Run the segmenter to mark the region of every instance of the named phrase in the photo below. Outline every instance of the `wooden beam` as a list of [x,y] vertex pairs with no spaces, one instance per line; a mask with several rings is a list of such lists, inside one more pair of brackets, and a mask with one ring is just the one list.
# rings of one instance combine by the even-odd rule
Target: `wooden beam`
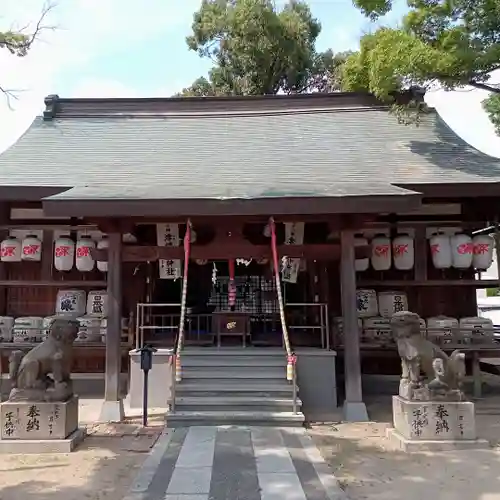
[[341,289],[341,300],[343,321],[345,390],[344,416],[347,421],[363,421],[367,420],[366,408],[363,402],[362,395],[360,344],[356,297],[356,284],[354,232],[344,230],[341,234],[341,261],[340,265]]
[[120,350],[121,336],[122,298],[122,281],[121,277],[122,269],[122,234],[117,232],[108,234],[109,244],[109,256],[107,282],[108,302],[108,313],[106,339],[105,384],[105,402],[116,402],[120,400],[121,349]]
[[52,279],[53,260],[54,246],[54,235],[53,231],[49,230],[44,230],[43,233],[42,249],[41,264],[41,276],[42,280],[47,281],[51,281]]
[[[5,315],[7,312],[7,290],[3,287],[0,291],[0,314]],[[4,220],[9,217],[10,209],[8,203],[2,203],[0,206],[0,220]],[[8,272],[5,263],[0,261],[0,280],[8,280]],[[9,231],[5,228],[0,228],[0,241],[4,239],[8,236]],[[0,396],[0,402],[1,400],[1,394]]]
[[423,225],[415,229],[415,233],[414,247],[415,268],[414,270],[415,280],[422,281],[422,282],[427,280],[427,263],[428,247],[428,243],[426,235],[426,229]]
[[[224,245],[214,244],[203,246],[193,245],[191,249],[191,259],[206,259],[210,260],[243,258],[250,259],[272,258],[271,245],[254,245],[247,243],[228,243]],[[169,247],[126,245],[123,249],[122,257],[124,262],[151,262],[161,259],[183,259],[184,255],[183,247]],[[278,245],[278,252],[280,256],[303,258],[325,261],[338,260],[340,256],[340,246],[336,244],[318,244],[314,245]],[[95,260],[108,261],[108,249],[96,249],[91,252]],[[356,247],[355,252],[356,259],[368,256],[371,248],[367,247]]]
[[93,280],[84,281],[86,280],[36,280],[8,280],[0,279],[0,287],[45,287],[68,288],[80,287],[93,288],[105,288],[107,285],[107,281]]

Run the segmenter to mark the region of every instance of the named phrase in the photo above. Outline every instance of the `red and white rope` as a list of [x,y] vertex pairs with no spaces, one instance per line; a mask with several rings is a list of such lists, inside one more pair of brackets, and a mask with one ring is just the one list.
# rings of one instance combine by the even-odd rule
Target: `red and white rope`
[[269,223],[271,231],[271,242],[273,262],[275,280],[277,292],[278,303],[283,336],[285,347],[287,354],[287,358],[290,359],[293,354],[291,349],[285,315],[284,304],[281,287],[280,270],[277,247],[276,229],[274,220],[271,216]]
[[188,275],[190,254],[191,238],[191,222],[188,220],[186,231],[184,238],[184,259],[183,282],[181,301],[181,309],[178,340],[176,352],[176,356],[179,357],[183,346],[184,338],[184,327],[186,312],[187,291],[188,285]]

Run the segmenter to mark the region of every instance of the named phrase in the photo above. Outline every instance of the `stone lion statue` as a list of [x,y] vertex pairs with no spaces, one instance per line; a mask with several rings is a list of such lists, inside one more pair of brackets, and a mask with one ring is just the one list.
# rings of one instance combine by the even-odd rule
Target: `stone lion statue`
[[[457,350],[453,351],[449,356],[437,346],[425,338],[421,330],[421,320],[417,314],[405,310],[394,314],[391,319],[391,330],[397,345],[402,364],[402,374],[400,384],[399,395],[410,400],[433,400],[438,399],[452,401],[462,401],[464,397],[462,386],[465,375],[465,354]],[[425,377],[421,377],[423,372],[427,378],[427,383]]]
[[70,377],[72,358],[73,343],[77,336],[79,324],[75,320],[63,318],[55,318],[48,328],[47,338],[40,344],[25,354],[21,351],[13,351],[9,359],[9,374],[12,385],[9,401],[54,401],[61,402],[66,401],[73,396],[72,383]]

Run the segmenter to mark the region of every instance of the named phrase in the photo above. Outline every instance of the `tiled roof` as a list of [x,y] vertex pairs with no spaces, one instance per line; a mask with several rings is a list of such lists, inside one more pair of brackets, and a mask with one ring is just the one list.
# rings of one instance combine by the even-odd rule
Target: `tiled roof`
[[74,188],[60,194],[57,198],[142,199],[176,199],[181,198],[242,199],[293,196],[342,196],[372,194],[402,194],[392,184],[500,182],[500,161],[479,152],[457,137],[435,113],[425,114],[419,127],[400,125],[386,108],[351,95],[339,94],[319,98],[257,99],[220,100],[153,100],[61,100],[45,118],[39,117],[16,143],[0,156],[0,186],[57,186]]

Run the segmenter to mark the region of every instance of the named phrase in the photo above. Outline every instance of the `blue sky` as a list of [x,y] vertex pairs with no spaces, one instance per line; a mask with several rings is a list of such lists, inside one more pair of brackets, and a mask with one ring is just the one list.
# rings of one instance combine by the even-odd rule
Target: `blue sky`
[[[41,40],[27,57],[20,60],[0,51],[0,83],[4,88],[21,89],[18,101],[12,101],[13,111],[0,98],[0,151],[14,142],[43,108],[43,97],[51,92],[66,97],[123,97],[168,96],[188,85],[196,78],[207,73],[211,64],[187,49],[185,38],[189,33],[193,15],[201,0],[59,0],[47,22],[57,26],[58,30],[45,32]],[[495,134],[480,105],[485,92],[467,91],[457,92],[434,92],[428,99],[456,131],[475,146],[488,153],[500,156],[500,140]],[[323,30],[318,41],[318,50],[330,48],[336,51],[355,49],[361,34],[376,27],[352,6],[351,0],[311,0],[309,3],[314,14],[322,22]],[[43,6],[44,0],[3,0],[0,28],[24,24],[35,19]],[[405,10],[406,0],[395,0],[395,10],[381,23],[395,25]],[[284,0],[277,0],[278,6]]]

